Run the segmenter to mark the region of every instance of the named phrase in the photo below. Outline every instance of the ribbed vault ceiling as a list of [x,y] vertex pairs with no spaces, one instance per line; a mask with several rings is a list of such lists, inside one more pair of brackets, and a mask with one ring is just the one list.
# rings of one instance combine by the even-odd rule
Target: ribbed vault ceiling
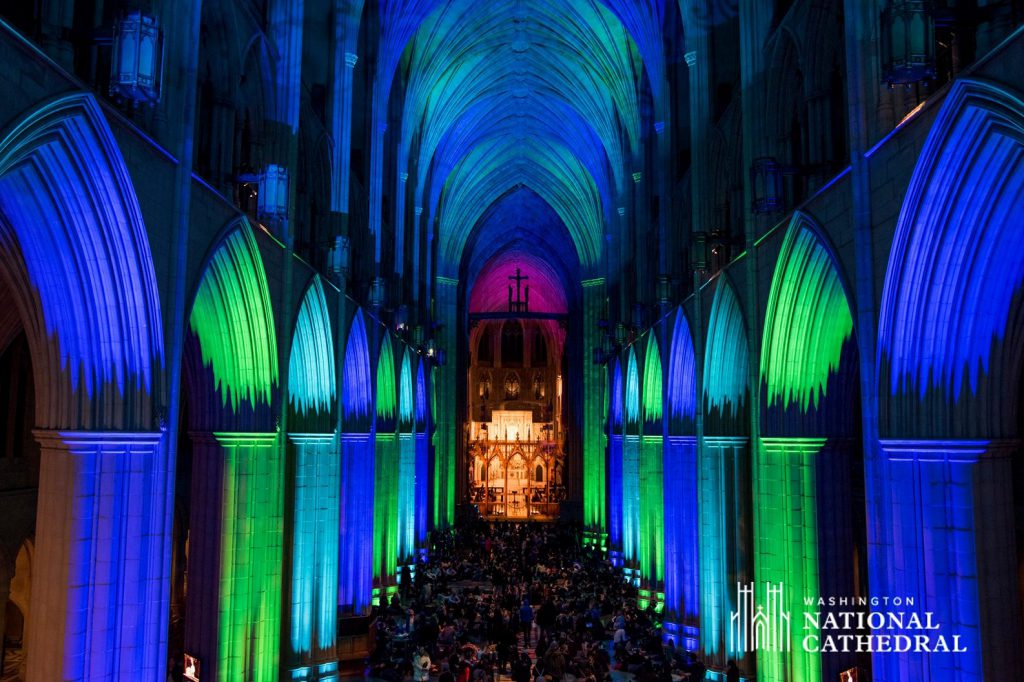
[[[579,262],[586,268],[600,262],[604,231],[631,188],[629,178],[643,160],[643,143],[663,108],[665,0],[382,0],[382,41],[376,81],[377,112],[400,113],[400,129],[390,131],[398,148],[394,176],[408,182],[408,195],[422,216],[412,229],[437,230],[440,272],[454,273],[458,268],[466,243],[490,205],[516,187],[527,187],[550,205],[567,228]],[[378,119],[377,131],[387,129]]]

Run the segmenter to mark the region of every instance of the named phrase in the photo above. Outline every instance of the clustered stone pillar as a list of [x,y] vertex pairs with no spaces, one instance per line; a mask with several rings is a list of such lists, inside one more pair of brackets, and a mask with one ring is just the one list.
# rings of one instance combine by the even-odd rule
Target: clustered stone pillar
[[73,679],[82,680],[159,679],[165,674],[166,621],[165,582],[170,582],[165,557],[165,509],[169,481],[162,432],[98,432],[37,430],[35,434],[42,450],[31,615],[27,629],[28,673],[30,682]]

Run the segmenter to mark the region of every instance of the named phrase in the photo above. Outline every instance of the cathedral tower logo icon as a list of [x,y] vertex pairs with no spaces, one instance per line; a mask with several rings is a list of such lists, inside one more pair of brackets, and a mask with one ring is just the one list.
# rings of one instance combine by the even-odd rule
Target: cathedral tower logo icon
[[737,582],[736,587],[736,599],[737,609],[731,612],[730,633],[730,650],[737,653],[761,651],[789,651],[791,644],[791,613],[783,607],[786,605],[783,583],[774,584],[770,582],[765,582],[765,603],[757,603],[754,582],[745,584]]

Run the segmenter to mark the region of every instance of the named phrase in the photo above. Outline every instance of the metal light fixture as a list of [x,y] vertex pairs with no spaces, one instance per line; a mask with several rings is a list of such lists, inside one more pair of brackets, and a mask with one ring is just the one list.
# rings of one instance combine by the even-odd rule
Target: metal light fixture
[[750,172],[753,191],[753,202],[752,209],[754,213],[763,214],[778,211],[784,209],[783,182],[783,169],[776,159],[769,157],[760,157],[753,161]]
[[895,84],[911,84],[934,78],[936,73],[935,50],[935,28],[932,2],[928,0],[890,0],[881,15],[882,80],[891,86]]
[[692,233],[692,245],[690,251],[691,268],[695,271],[700,272],[706,271],[708,267],[707,233],[702,231]]
[[379,309],[384,305],[386,297],[386,283],[382,277],[375,277],[371,284],[369,295],[369,304],[371,308]]
[[335,239],[335,244],[330,250],[328,258],[330,271],[337,276],[347,276],[350,265],[350,241],[348,237],[339,235]]
[[393,320],[396,332],[402,332],[408,327],[408,306],[403,304],[394,311]]
[[666,305],[671,302],[672,294],[672,285],[670,277],[667,275],[663,274],[658,276],[657,285],[657,295],[659,304]]
[[155,104],[160,98],[163,49],[162,35],[156,18],[137,11],[126,14],[116,22],[113,37],[111,61],[110,94],[136,102]]
[[628,337],[627,329],[625,324],[621,322],[617,322],[615,328],[615,343],[620,347],[624,345]]
[[287,216],[288,210],[288,195],[289,177],[287,168],[276,164],[269,164],[259,176],[259,185],[257,211],[259,216],[275,219]]

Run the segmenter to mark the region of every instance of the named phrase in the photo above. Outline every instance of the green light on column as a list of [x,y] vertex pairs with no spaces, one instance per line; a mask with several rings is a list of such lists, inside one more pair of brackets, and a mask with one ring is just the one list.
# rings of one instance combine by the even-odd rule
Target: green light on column
[[819,595],[817,506],[815,460],[825,443],[822,438],[763,438],[755,462],[756,591],[759,603],[766,603],[765,583],[784,584],[785,608],[794,616],[789,651],[759,651],[757,656],[758,678],[765,680],[798,680],[802,682],[819,682],[821,678],[820,654],[805,651],[801,643],[805,634],[802,622],[797,626],[796,617],[804,611],[804,599],[817,600]]
[[276,434],[241,434],[215,433],[224,456],[223,477],[222,540],[220,581],[218,677],[227,680],[277,681],[279,673],[283,547],[282,539],[284,478],[281,451]]
[[829,252],[815,234],[807,228],[799,228],[788,235],[773,277],[761,356],[760,375],[767,388],[769,406],[780,404],[784,409],[795,402],[803,412],[818,406],[825,395],[829,377],[838,371],[844,342],[852,336],[853,322],[846,296]]
[[190,328],[199,340],[203,365],[211,368],[224,405],[236,411],[243,400],[252,405],[271,403],[272,391],[278,380],[278,357],[273,313],[264,268],[251,230],[247,223],[229,235],[210,260],[197,293],[190,318]]

